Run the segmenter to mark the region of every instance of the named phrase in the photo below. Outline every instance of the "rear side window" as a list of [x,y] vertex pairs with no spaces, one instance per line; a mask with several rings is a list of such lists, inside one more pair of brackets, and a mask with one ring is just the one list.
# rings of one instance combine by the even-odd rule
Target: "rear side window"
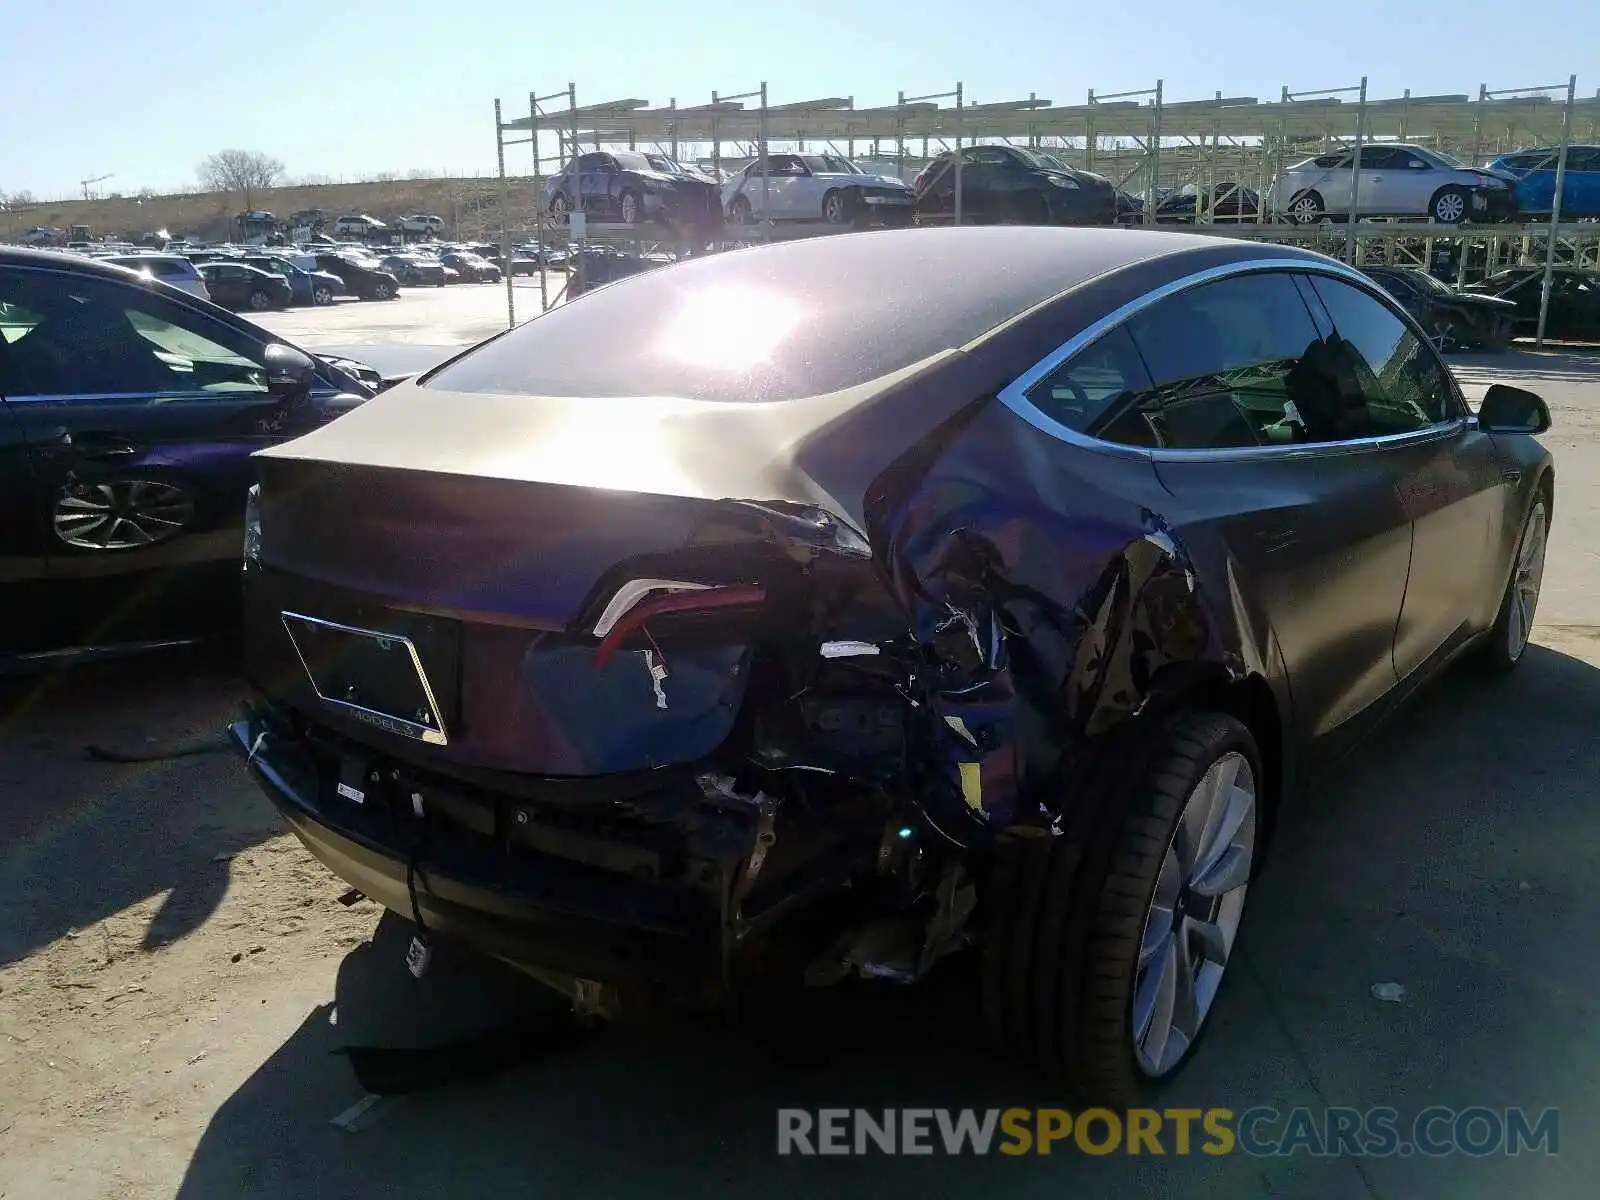
[[195,277],[196,271],[192,264],[177,259],[152,259],[140,265],[149,268],[152,275],[161,279],[191,279]]
[[1142,360],[1126,327],[1118,327],[1069,360],[1026,392],[1029,402],[1053,420],[1075,431],[1088,432],[1109,415],[1127,408],[1132,400],[1149,393],[1151,384]]
[[1132,410],[1115,416],[1102,433],[1112,440],[1172,449],[1233,448],[1321,440],[1296,421],[1295,398],[1305,384],[1296,367],[1320,337],[1291,274],[1271,271],[1222,280],[1182,292],[1134,316],[1126,326],[1155,386]]
[[1354,431],[1350,436],[1378,436],[1409,432],[1454,419],[1460,411],[1440,358],[1402,320],[1375,298],[1353,284],[1323,276],[1313,278],[1312,286],[1333,321],[1337,350],[1353,349],[1354,354],[1340,353],[1355,368],[1348,383],[1358,390],[1342,392],[1346,410],[1341,417]]

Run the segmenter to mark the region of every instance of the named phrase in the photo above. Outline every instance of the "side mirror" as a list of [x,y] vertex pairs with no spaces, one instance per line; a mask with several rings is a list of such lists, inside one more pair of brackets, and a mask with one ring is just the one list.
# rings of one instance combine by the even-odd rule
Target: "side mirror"
[[1507,385],[1497,384],[1489,388],[1478,410],[1479,428],[1491,433],[1540,434],[1551,428],[1552,419],[1545,401],[1536,393]]
[[269,393],[286,405],[297,405],[308,400],[317,376],[315,360],[303,352],[290,346],[275,343],[267,347],[264,355]]

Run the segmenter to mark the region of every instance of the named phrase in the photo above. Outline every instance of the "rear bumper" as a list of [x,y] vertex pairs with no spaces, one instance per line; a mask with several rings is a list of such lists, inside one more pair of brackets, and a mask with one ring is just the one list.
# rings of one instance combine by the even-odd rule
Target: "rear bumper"
[[[722,900],[757,836],[754,822],[735,819],[706,832],[690,850],[683,878],[668,880],[653,872],[649,852],[618,841],[605,848],[620,859],[604,868],[529,846],[526,830],[545,828],[538,817],[525,826],[517,800],[464,795],[466,790],[327,736],[310,737],[289,712],[260,702],[247,708],[230,727],[230,739],[256,781],[310,852],[334,874],[375,901],[411,920],[414,911],[407,877],[414,865],[415,904],[429,932],[547,972],[691,998],[714,990],[734,941]],[[339,780],[351,777],[341,747],[359,756],[365,798],[359,804],[338,793]],[[426,818],[417,821],[410,801],[420,794]]]

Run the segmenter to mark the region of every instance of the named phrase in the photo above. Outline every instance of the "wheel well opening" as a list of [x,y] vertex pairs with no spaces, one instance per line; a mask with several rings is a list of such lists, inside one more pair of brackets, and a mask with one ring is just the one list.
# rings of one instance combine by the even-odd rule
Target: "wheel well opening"
[[1240,680],[1207,680],[1184,698],[1189,705],[1226,713],[1238,719],[1251,730],[1261,755],[1268,814],[1277,811],[1286,784],[1284,738],[1276,697],[1263,676],[1251,674]]

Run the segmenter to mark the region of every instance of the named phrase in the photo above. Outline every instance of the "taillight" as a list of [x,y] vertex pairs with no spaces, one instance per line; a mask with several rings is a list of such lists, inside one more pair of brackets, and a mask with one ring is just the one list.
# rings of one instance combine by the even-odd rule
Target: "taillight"
[[719,586],[688,582],[650,579],[631,581],[619,589],[596,622],[593,632],[601,641],[594,658],[594,668],[603,668],[629,636],[653,619],[664,616],[753,606],[765,600],[766,589],[759,585],[739,585]]

